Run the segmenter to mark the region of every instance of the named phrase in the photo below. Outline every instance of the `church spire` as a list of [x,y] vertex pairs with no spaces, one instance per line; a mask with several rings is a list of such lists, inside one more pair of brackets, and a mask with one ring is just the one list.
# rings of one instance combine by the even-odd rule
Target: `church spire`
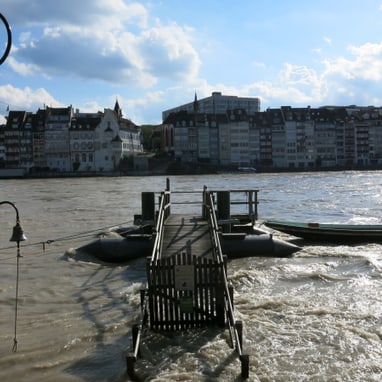
[[197,113],[199,108],[197,97],[197,94],[195,90],[195,93],[193,105],[193,109],[194,113]]
[[117,115],[117,116],[119,119],[122,118],[122,110],[119,105],[118,100],[116,97],[115,107],[114,105],[114,110]]

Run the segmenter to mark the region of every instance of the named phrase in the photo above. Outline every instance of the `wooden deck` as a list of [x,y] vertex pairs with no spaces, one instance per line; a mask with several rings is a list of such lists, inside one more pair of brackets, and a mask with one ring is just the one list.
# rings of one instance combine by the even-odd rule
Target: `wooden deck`
[[212,248],[211,237],[207,221],[198,216],[190,215],[170,215],[164,224],[164,232],[162,253],[162,257],[171,257],[180,253],[186,253],[189,255],[194,255],[200,257],[212,258]]

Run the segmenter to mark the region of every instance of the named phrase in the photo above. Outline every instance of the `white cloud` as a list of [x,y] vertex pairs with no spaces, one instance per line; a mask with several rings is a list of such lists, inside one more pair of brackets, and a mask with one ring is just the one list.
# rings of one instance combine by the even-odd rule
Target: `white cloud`
[[298,66],[287,63],[284,66],[284,70],[280,72],[280,82],[289,85],[299,85],[306,86],[315,87],[319,86],[320,81],[314,69],[302,65]]
[[[123,112],[123,115],[138,124],[153,124],[160,123],[161,118],[161,114],[156,112],[158,105],[162,105],[167,99],[167,92],[161,90],[159,91],[149,91],[145,93],[140,97],[132,98],[127,98],[119,95],[117,96],[118,100]],[[115,98],[110,98],[110,102],[115,102]]]
[[1,103],[9,105],[10,110],[24,110],[35,111],[39,108],[41,108],[45,105],[55,107],[65,106],[57,100],[43,88],[39,88],[33,91],[30,87],[21,88],[17,88],[11,85],[5,85],[0,87],[0,99]]
[[[172,81],[184,80],[189,81],[197,76],[200,65],[199,55],[192,45],[193,29],[173,23],[163,25],[158,21],[148,22],[148,12],[141,3],[126,3],[121,0],[111,2],[107,0],[85,0],[80,2],[71,0],[64,4],[69,10],[63,7],[64,2],[57,2],[57,7],[53,7],[50,3],[42,1],[32,7],[30,0],[22,6],[34,24],[44,25],[42,35],[33,34],[24,27],[19,37],[19,43],[13,51],[12,69],[19,74],[30,76],[35,73],[51,76],[56,75],[98,80],[113,84],[123,83],[146,88],[153,86],[163,77]],[[22,1],[15,0],[19,8]],[[79,14],[82,18],[79,23]]]
[[159,26],[143,31],[140,37],[139,51],[144,59],[145,68],[151,73],[157,76],[162,76],[174,80],[182,79],[188,81],[192,81],[198,73],[200,64],[200,60],[198,54],[192,45],[191,39],[192,29],[172,23],[166,26]]
[[7,60],[7,64],[16,72],[24,76],[28,76],[33,74],[34,73],[38,70],[38,67],[32,64],[28,64],[20,62],[17,61],[13,56],[9,56]]
[[305,106],[318,103],[324,99],[326,92],[326,84],[315,70],[306,66],[301,65],[299,66],[286,63],[283,68],[279,73],[278,79],[274,81],[263,81],[252,83],[246,86],[244,90],[246,93],[261,97],[262,108],[270,107],[277,107],[283,105],[298,105]]
[[354,59],[349,59],[342,56],[335,59],[325,61],[324,63],[326,67],[325,76],[333,75],[337,75],[350,80],[356,79],[378,81],[382,80],[382,43],[377,44],[367,43],[358,47],[354,46],[350,46],[348,49]]
[[378,89],[382,86],[382,42],[380,43],[367,43],[357,46],[348,46],[349,57],[339,56],[323,60],[321,71],[305,65],[294,65],[286,63],[280,72],[277,81],[262,81],[250,84],[246,87],[252,91],[260,95],[262,100],[262,108],[272,104],[272,108],[282,104],[294,105],[313,105],[334,104],[341,105],[350,104],[381,105],[382,97],[374,96],[381,93]]
[[332,39],[329,37],[325,36],[324,38],[324,42],[328,44],[329,45],[333,44],[332,43]]
[[2,13],[12,15],[12,24],[16,26],[22,25],[27,26],[68,25],[97,25],[103,29],[104,27],[121,28],[124,22],[132,25],[143,26],[147,25],[148,14],[146,9],[140,2],[131,2],[127,3],[122,0],[69,0],[61,1],[41,0],[37,1],[23,0],[2,0]]
[[266,64],[263,62],[257,61],[253,61],[252,64],[253,67],[261,69],[266,69]]

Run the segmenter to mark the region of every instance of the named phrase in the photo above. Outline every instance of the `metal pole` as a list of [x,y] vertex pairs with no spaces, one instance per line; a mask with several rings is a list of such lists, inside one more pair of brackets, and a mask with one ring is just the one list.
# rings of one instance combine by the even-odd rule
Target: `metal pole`
[[13,352],[17,352],[17,326],[18,306],[18,302],[19,280],[19,274],[20,262],[19,260],[21,256],[20,251],[20,241],[27,240],[20,225],[19,212],[15,204],[9,201],[1,201],[0,205],[4,204],[8,204],[12,206],[16,213],[16,226],[14,227],[12,236],[10,241],[16,241],[17,245],[17,263],[16,284],[15,307],[14,330],[14,342],[12,350]]

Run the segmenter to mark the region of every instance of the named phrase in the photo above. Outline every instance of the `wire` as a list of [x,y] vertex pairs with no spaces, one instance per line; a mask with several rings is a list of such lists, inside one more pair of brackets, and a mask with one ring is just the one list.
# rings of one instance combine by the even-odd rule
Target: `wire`
[[[61,237],[53,239],[50,239],[43,241],[27,244],[25,244],[21,247],[27,247],[41,245],[50,244],[58,242],[69,241],[73,241],[77,239],[80,239],[93,236],[97,233],[101,233],[112,228],[120,226],[126,224],[130,224],[133,222],[129,221],[125,222],[93,230],[85,231],[79,233]],[[7,250],[14,248],[13,246],[10,246],[6,247],[0,248],[0,251]]]
[[[17,336],[17,331],[18,309],[18,304],[20,272],[20,258],[22,257],[20,253],[20,243],[21,242],[17,241],[17,259],[16,282],[15,310],[14,319],[14,336],[13,343],[12,352],[17,352],[18,343]],[[45,241],[22,246],[24,247],[36,245],[42,245],[45,253],[45,244],[50,244],[54,242],[74,240],[79,238],[83,238],[92,235],[96,232],[102,232],[108,229],[125,224],[129,224],[132,222],[126,222],[116,225],[110,226],[94,230],[87,231],[55,239],[50,239]],[[7,247],[5,248],[0,248],[0,251],[10,249],[14,247]],[[11,259],[9,258],[4,260]]]

